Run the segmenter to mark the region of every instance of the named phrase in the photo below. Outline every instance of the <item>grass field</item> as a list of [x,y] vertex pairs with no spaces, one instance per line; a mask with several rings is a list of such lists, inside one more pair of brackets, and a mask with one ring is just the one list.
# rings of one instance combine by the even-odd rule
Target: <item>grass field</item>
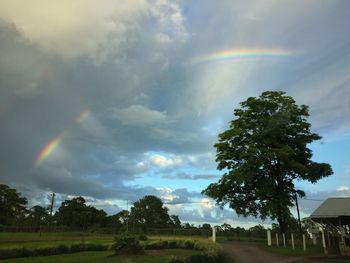
[[307,247],[306,251],[305,252],[301,246],[296,246],[294,251],[291,247],[285,247],[287,248],[282,247],[278,247],[274,246],[269,247],[265,245],[261,247],[265,248],[264,249],[274,253],[276,253],[291,256],[301,257],[306,256],[323,256],[324,254],[322,246],[315,245]]
[[[18,232],[12,233],[0,232],[0,250],[5,249],[25,248],[32,250],[39,248],[52,248],[61,245],[65,245],[69,247],[73,244],[87,243],[94,244],[113,245],[115,235],[103,235],[91,233],[71,232],[44,232],[40,233]],[[160,250],[147,250],[145,256],[130,256],[126,257],[113,256],[113,251],[99,251],[81,252],[69,254],[64,254],[49,256],[45,256],[27,257],[3,260],[0,262],[75,262],[79,261],[86,262],[111,262],[124,263],[153,262],[157,263],[168,262],[172,256],[185,257],[201,253],[201,251],[177,249],[162,249]],[[152,242],[158,240],[185,240],[189,239],[196,240],[210,240],[206,237],[200,236],[173,236],[156,235],[152,236],[148,236],[148,240],[140,242],[145,243]]]
[[25,232],[17,232],[13,233],[5,232],[0,232],[0,249],[19,248],[26,248],[51,247],[62,245],[69,245],[79,243],[109,244],[112,244],[114,239],[114,235],[103,235],[90,233],[74,232],[45,232],[41,233]]
[[7,262],[11,263],[18,262],[20,263],[25,262],[42,263],[40,262],[55,263],[62,263],[79,262],[90,263],[99,262],[122,263],[165,263],[169,262],[170,258],[174,256],[181,257],[185,257],[197,254],[200,252],[192,250],[172,249],[164,249],[166,250],[148,251],[146,255],[134,256],[114,256],[113,252],[109,251],[105,252],[85,252],[70,254],[40,257],[17,258],[15,259],[3,260],[0,262]]
[[[73,232],[45,232],[41,233],[25,232],[17,232],[13,233],[5,232],[0,232],[0,249],[17,248],[23,247],[26,248],[51,247],[63,244],[64,245],[69,245],[77,243],[87,243],[102,244],[106,244],[111,245],[114,241],[114,235],[104,235],[91,233]],[[154,235],[149,237],[149,242],[153,240],[177,240],[186,239],[205,240],[209,240],[208,238],[200,236],[172,236]]]

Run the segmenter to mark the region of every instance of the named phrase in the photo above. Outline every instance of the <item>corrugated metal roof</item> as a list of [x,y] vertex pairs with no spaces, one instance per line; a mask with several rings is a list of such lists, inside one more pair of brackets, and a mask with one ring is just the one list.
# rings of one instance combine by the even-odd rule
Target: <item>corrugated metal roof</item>
[[341,216],[350,216],[350,198],[346,198],[342,197],[344,198],[329,198],[325,201],[312,213],[310,217],[313,218],[335,218]]

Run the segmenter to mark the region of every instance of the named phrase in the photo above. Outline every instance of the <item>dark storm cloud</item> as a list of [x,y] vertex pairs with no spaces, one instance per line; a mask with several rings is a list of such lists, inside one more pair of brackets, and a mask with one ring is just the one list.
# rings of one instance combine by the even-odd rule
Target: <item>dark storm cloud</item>
[[[68,194],[95,196],[99,198],[122,197],[113,193],[117,186],[117,192],[131,191],[122,186],[123,182],[133,180],[138,172],[136,164],[142,157],[143,152],[152,150],[165,151],[184,151],[182,147],[190,151],[202,149],[201,143],[206,139],[193,140],[194,136],[188,127],[183,127],[181,132],[173,128],[181,126],[181,121],[165,121],[165,117],[171,119],[165,112],[147,108],[139,103],[148,103],[147,90],[158,88],[153,86],[156,77],[158,61],[140,54],[136,62],[128,61],[127,66],[116,57],[116,63],[111,61],[98,66],[86,60],[77,59],[71,60],[60,60],[57,56],[44,53],[22,38],[15,27],[2,22],[0,27],[2,40],[0,47],[4,59],[0,65],[1,73],[1,108],[0,115],[3,127],[0,132],[2,143],[0,154],[2,162],[0,175],[3,182],[15,185],[22,185],[26,182],[48,190]],[[55,158],[48,158],[38,167],[33,164],[43,146],[63,132],[59,145],[60,151]],[[126,112],[117,116],[123,119],[109,118],[110,109],[122,111],[133,107],[147,113],[143,118],[137,119]],[[86,109],[91,113],[82,123],[77,121],[79,114]],[[146,117],[150,118],[150,124],[158,124],[146,127],[142,127]],[[139,49],[135,46],[125,51],[124,56],[130,56],[133,49]],[[156,68],[144,67],[143,63],[153,63]],[[166,95],[166,88],[162,87],[162,93]],[[153,191],[140,190],[138,191],[148,193]],[[112,184],[111,188],[103,185]],[[143,44],[147,45],[147,38]],[[158,120],[160,123],[151,123]]]
[[[350,102],[348,35],[348,4],[340,1],[320,5],[317,0],[300,4],[290,1],[282,4],[277,1],[268,1],[251,4],[244,1],[203,2],[200,7],[193,2],[143,1],[132,0],[123,5],[104,6],[96,1],[90,6],[83,1],[75,1],[81,8],[81,14],[60,11],[59,4],[48,4],[44,1],[36,1],[22,12],[13,7],[22,3],[13,1],[2,3],[0,27],[0,145],[0,181],[19,188],[33,200],[42,200],[48,192],[54,191],[64,196],[82,195],[100,200],[118,199],[135,201],[145,195],[163,196],[166,191],[148,185],[137,185],[138,178],[162,168],[159,178],[193,180],[214,179],[215,159],[212,145],[217,141],[217,134],[225,129],[235,107],[248,96],[256,96],[264,89],[284,89],[296,98],[297,102],[310,105],[312,123],[326,135],[334,131],[348,134],[350,127],[348,115]],[[248,63],[205,64],[191,65],[191,58],[234,47],[243,48],[283,48],[300,51],[300,55],[272,61],[252,60]],[[145,154],[156,152],[178,156],[183,162],[177,166],[157,167],[145,161]],[[172,189],[173,202],[190,203],[201,196],[188,189]],[[43,147],[59,135],[59,143],[51,155],[38,165],[34,163]],[[184,218],[211,219],[229,217],[207,210],[203,212],[184,212]],[[32,16],[40,4],[52,12],[44,27],[40,17]],[[147,163],[143,168],[137,164]],[[30,194],[31,190],[41,194]],[[90,13],[90,9],[99,11]]]

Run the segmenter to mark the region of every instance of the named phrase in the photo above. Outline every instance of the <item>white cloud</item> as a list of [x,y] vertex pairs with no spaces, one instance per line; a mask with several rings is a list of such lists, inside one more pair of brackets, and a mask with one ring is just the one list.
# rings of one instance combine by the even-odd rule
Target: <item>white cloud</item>
[[182,159],[180,157],[176,156],[175,156],[168,158],[164,156],[157,154],[153,155],[149,159],[151,163],[152,164],[156,166],[164,168],[165,167],[176,166],[181,164],[182,163]]
[[336,191],[339,192],[344,192],[349,191],[349,187],[345,186],[340,186],[339,189],[338,187]]
[[164,200],[165,202],[169,202],[173,201],[176,197],[176,195],[174,195],[172,189],[168,188],[155,188],[159,191],[160,195],[160,198]]
[[207,198],[202,198],[200,202],[200,205],[202,209],[211,209],[213,208],[213,204],[210,202],[212,201]]
[[152,110],[141,105],[133,105],[129,107],[122,109],[116,109],[114,108],[110,109],[110,114],[112,118],[114,118],[118,119],[125,125],[134,125],[136,126],[149,125],[162,122],[166,120],[166,114],[167,113],[154,110]]

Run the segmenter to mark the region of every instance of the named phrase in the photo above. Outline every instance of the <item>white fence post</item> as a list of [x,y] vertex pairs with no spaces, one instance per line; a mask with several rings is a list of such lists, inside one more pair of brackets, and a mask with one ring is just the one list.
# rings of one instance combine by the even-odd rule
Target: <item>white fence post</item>
[[268,246],[271,246],[271,230],[267,230],[267,240]]
[[292,250],[296,249],[295,248],[294,241],[294,236],[292,232],[291,236],[292,246]]
[[313,245],[317,245],[317,238],[316,233],[312,233],[312,237]]
[[283,243],[285,249],[286,247],[286,242],[285,233],[282,234],[283,238]]
[[303,250],[306,251],[306,243],[305,234],[302,235],[303,245]]
[[276,233],[276,246],[279,247],[279,242],[278,233]]
[[215,225],[212,229],[212,240],[214,244],[216,241],[216,230]]
[[325,237],[323,228],[321,231],[322,237],[322,244],[324,251],[325,255],[327,253],[326,246]]

